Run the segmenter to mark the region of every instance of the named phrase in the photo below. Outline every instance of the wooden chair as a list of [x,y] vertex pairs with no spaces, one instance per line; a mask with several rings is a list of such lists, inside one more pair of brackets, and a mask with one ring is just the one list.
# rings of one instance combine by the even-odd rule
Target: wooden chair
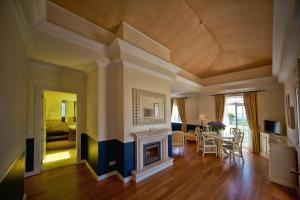
[[213,138],[209,136],[203,132],[203,156],[205,156],[205,154],[210,153],[212,153],[216,155],[217,157],[217,146]]
[[195,130],[189,130],[188,133],[185,134],[185,144],[187,140],[190,141],[196,141],[197,139],[197,135],[199,132],[200,128],[198,127],[196,127]]
[[242,158],[243,164],[244,162],[243,153],[242,149],[242,145],[244,136],[244,133],[242,132],[236,132],[234,136],[234,138],[232,142],[228,142],[228,141],[224,144],[222,146],[223,149],[228,152],[229,158],[234,160],[234,163],[236,163],[235,158],[235,156],[238,156]]
[[172,147],[179,148],[179,149],[181,152],[182,154],[184,150],[184,143],[185,133],[181,131],[173,131],[172,136]]
[[197,131],[197,137],[196,142],[197,148],[197,152],[198,154],[201,149],[203,152],[203,145],[204,147],[203,142],[203,133],[202,129],[199,128]]

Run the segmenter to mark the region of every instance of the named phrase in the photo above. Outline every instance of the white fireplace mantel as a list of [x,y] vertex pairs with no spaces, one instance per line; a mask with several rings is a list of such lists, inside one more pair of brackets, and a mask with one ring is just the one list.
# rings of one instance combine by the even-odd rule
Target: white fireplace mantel
[[[135,183],[142,180],[168,167],[172,165],[173,165],[173,159],[168,157],[168,133],[172,132],[171,131],[170,129],[160,129],[158,130],[150,131],[146,131],[142,132],[132,133],[135,139],[136,151],[136,170],[132,172],[134,179]],[[155,142],[160,142],[160,151],[161,155],[160,156],[161,160],[158,161],[153,163],[146,166],[144,166],[144,145],[147,144],[152,143]]]

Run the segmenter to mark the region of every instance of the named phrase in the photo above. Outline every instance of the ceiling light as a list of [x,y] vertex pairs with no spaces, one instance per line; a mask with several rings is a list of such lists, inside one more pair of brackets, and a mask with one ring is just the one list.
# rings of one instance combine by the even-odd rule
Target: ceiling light
[[199,25],[205,25],[204,21],[202,20],[200,20],[199,23]]

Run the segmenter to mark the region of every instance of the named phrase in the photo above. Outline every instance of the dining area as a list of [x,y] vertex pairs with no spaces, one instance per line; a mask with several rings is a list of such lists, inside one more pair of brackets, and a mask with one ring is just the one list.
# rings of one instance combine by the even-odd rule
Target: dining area
[[212,156],[219,157],[223,159],[229,159],[230,162],[236,164],[238,158],[244,164],[243,147],[244,133],[240,129],[236,128],[229,128],[229,131],[225,130],[225,125],[221,122],[215,121],[217,122],[210,122],[205,126],[196,126],[194,130],[188,130],[185,132],[176,130],[172,132],[172,146],[174,150],[178,149],[180,155],[183,156],[185,155],[185,145],[195,145],[197,154],[204,157],[207,156]]

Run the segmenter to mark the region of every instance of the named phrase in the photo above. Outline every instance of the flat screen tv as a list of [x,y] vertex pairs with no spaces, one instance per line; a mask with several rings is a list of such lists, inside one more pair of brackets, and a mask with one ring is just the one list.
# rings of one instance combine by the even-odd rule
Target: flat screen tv
[[280,122],[278,121],[264,120],[264,128],[265,132],[279,134],[281,133]]

